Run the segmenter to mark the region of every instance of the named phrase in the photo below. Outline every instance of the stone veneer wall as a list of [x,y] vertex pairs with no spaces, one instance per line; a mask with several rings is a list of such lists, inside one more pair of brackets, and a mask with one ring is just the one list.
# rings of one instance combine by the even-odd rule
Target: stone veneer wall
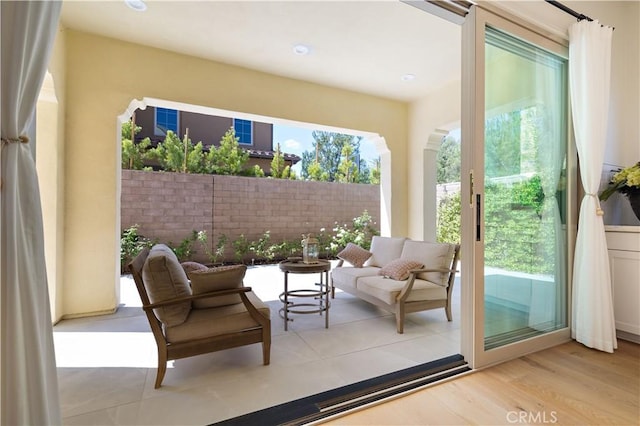
[[[125,229],[135,224],[139,225],[139,233],[149,238],[177,245],[194,230],[206,230],[210,246],[223,234],[228,237],[226,256],[229,261],[234,254],[230,243],[242,234],[250,241],[257,240],[268,230],[271,234],[271,242],[300,239],[303,233],[318,233],[323,227],[330,233],[336,223],[349,223],[366,209],[378,225],[380,218],[380,188],[374,185],[295,181],[263,178],[122,170],[121,212],[121,228]],[[195,257],[203,260],[203,249]]]

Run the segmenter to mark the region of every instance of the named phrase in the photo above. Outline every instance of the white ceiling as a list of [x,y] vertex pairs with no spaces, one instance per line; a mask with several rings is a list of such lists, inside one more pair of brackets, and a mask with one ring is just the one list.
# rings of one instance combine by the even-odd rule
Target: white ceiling
[[[164,1],[157,0],[147,1],[148,9],[144,12],[137,12],[128,8],[123,1],[76,1],[64,0],[61,21],[65,27],[204,58],[289,77],[405,101],[414,100],[451,80],[460,78],[461,57],[461,27],[399,1]],[[308,56],[294,55],[293,46],[300,43],[310,46],[311,52]],[[401,76],[408,73],[416,75],[414,81],[402,81]]]

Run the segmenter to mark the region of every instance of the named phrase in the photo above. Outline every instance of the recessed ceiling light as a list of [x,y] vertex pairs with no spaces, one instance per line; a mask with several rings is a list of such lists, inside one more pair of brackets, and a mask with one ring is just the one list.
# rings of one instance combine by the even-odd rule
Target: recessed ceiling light
[[401,76],[401,80],[406,82],[414,80],[417,77],[413,74],[405,74]]
[[124,0],[125,4],[130,8],[134,10],[139,11],[141,12],[146,10],[147,6],[143,0]]
[[293,52],[297,55],[304,56],[309,54],[310,52],[310,48],[307,46],[302,44],[298,44],[293,47]]

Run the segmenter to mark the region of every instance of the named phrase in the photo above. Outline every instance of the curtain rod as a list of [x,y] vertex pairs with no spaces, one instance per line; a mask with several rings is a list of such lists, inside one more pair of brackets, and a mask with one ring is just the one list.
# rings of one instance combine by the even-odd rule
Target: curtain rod
[[[548,3],[575,17],[576,17],[578,21],[586,20],[590,22],[594,21],[593,20],[593,19],[588,16],[581,13],[579,13],[568,7],[558,1],[554,0],[544,0]],[[614,29],[615,31],[615,27],[611,27],[613,31]],[[604,28],[604,25],[600,25],[603,26]]]
[[593,21],[593,19],[581,13],[579,13],[568,7],[558,1],[552,0],[544,0],[548,3],[554,6],[575,17],[580,21],[582,20]]

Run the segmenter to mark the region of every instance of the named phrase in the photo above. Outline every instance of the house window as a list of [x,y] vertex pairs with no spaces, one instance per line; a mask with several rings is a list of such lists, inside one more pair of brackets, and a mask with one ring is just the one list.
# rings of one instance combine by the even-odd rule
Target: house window
[[253,122],[248,120],[234,119],[234,123],[233,123],[236,136],[239,138],[239,143],[251,145],[253,142]]
[[179,135],[178,128],[178,111],[173,109],[159,108],[155,108],[155,135],[166,135],[167,131],[172,130],[175,134]]

